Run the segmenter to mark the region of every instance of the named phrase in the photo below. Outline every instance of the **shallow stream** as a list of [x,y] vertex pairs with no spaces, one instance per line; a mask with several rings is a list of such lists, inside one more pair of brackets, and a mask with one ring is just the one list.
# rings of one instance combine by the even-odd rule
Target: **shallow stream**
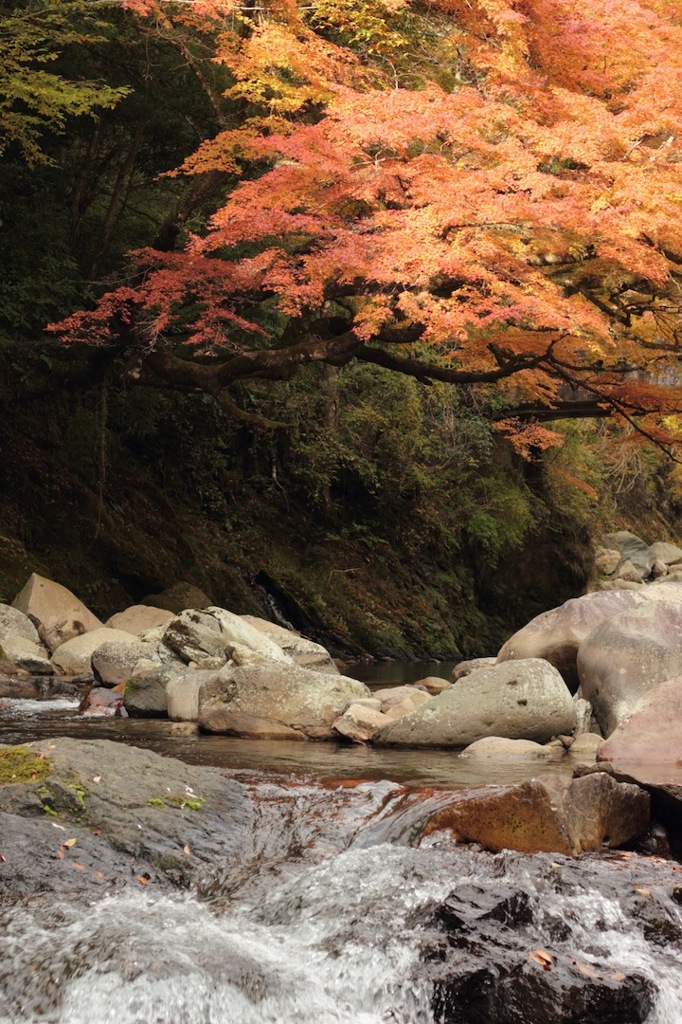
[[[172,735],[167,723],[78,718],[74,701],[34,702],[0,700],[0,743],[16,743],[50,735],[116,738],[196,763],[215,765],[244,788],[257,811],[243,867],[225,859],[206,868],[193,891],[175,895],[143,888],[108,894],[90,903],[40,896],[0,909],[0,1024],[442,1024],[631,1024],[682,1024],[682,868],[674,862],[620,853],[569,858],[550,855],[490,854],[437,835],[421,842],[414,822],[423,818],[425,800],[437,808],[448,788],[520,780],[547,770],[570,771],[567,759],[556,764],[489,762],[483,768],[447,751],[382,751],[331,744],[266,742]],[[507,971],[507,958],[516,958],[510,977],[551,978],[563,971],[554,1011],[505,1009],[487,1017],[473,997],[452,996],[449,977],[471,964],[474,978],[484,969],[473,962],[481,954],[495,977]],[[461,952],[438,917],[437,908],[450,896],[473,887],[494,897],[508,889],[527,898],[529,912],[516,921],[493,920],[483,944],[477,934]],[[608,989],[633,980],[644,1002],[625,1016],[566,1016],[566,1002],[585,979]]]

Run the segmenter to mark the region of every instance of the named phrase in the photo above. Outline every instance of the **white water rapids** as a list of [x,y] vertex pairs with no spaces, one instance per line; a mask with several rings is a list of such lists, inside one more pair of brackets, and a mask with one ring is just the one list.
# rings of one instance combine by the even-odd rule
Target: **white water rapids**
[[[276,781],[252,779],[253,790],[263,789],[263,814],[257,827],[268,832],[252,841],[263,853],[262,863],[235,887],[233,871],[214,864],[198,886],[198,894],[171,895],[142,888],[107,896],[86,906],[45,898],[0,910],[0,1024],[429,1024],[436,1024],[431,1007],[432,987],[423,970],[423,945],[434,929],[432,909],[462,884],[474,881],[483,887],[509,883],[528,892],[533,909],[532,948],[556,945],[556,922],[566,931],[560,943],[589,971],[590,965],[626,975],[634,973],[652,980],[657,994],[647,1024],[682,1023],[682,948],[680,942],[651,944],[639,921],[627,915],[608,884],[609,895],[598,891],[601,875],[611,884],[631,862],[585,861],[585,880],[560,893],[552,881],[572,859],[487,853],[434,840],[418,848],[409,847],[409,812],[400,810],[401,828],[388,819],[378,828],[361,827],[362,805],[376,823],[376,809],[383,799],[380,783],[357,788],[343,810],[352,839],[344,850],[339,823],[326,834],[317,786],[303,786],[292,802]],[[653,883],[658,870],[674,880],[672,865],[652,861]],[[302,845],[291,845],[292,826]],[[632,887],[632,878],[623,876],[623,887]],[[330,801],[330,817],[340,809]],[[311,821],[305,807],[315,805]]]

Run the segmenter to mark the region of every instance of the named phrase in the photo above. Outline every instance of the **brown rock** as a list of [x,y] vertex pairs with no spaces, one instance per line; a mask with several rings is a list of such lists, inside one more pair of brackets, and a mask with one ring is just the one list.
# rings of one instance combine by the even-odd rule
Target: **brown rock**
[[444,678],[429,676],[415,682],[415,686],[424,690],[429,694],[434,696],[442,692],[450,686],[451,682]]
[[103,624],[73,593],[58,583],[33,573],[21,591],[12,602],[12,606],[25,613],[38,625],[53,620],[73,619],[81,623],[83,632],[101,628]]
[[192,584],[183,581],[179,581],[158,594],[148,595],[142,599],[142,605],[163,609],[178,614],[187,609],[203,609],[212,604],[212,600],[202,591]]
[[618,782],[602,771],[577,779],[554,775],[546,775],[518,785],[470,790],[431,817],[424,829],[424,837],[441,830],[451,831],[460,842],[476,842],[495,852],[507,848],[529,853],[552,852],[573,855],[592,850],[599,850],[602,845],[617,846],[642,833],[649,824],[649,796],[637,786]]
[[333,730],[340,735],[357,743],[369,742],[377,732],[386,722],[386,716],[379,711],[357,704],[352,704],[333,725]]
[[110,628],[120,629],[127,632],[139,635],[147,630],[164,625],[174,617],[174,612],[165,609],[144,605],[134,605],[111,616],[104,625]]

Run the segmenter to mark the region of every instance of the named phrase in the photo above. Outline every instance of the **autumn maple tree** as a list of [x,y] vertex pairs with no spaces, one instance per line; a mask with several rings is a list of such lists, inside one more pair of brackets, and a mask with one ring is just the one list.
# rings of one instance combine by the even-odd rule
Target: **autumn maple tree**
[[618,415],[661,444],[671,442],[659,415],[680,411],[682,392],[675,367],[680,345],[682,98],[682,0],[431,0],[320,0],[298,5],[291,0],[266,0],[254,6],[225,0],[165,3],[160,0],[129,0],[130,15],[168,32],[194,32],[209,40],[231,83],[221,101],[223,131],[203,144],[175,174],[224,174],[226,201],[179,251],[136,251],[128,282],[104,294],[94,310],[76,313],[56,328],[69,340],[105,345],[126,355],[127,374],[142,381],[207,392],[237,416],[239,387],[252,378],[285,378],[306,362],[343,366],[356,359],[428,381],[491,387],[491,413],[512,433],[529,428],[541,448],[544,422],[564,415]]

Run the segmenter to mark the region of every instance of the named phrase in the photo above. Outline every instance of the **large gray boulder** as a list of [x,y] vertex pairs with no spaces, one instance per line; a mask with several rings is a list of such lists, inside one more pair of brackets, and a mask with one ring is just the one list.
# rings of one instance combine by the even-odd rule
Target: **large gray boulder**
[[12,602],[12,606],[30,617],[34,623],[39,625],[49,620],[74,619],[82,625],[82,633],[100,628],[104,625],[73,593],[63,586],[33,572],[21,591]]
[[656,554],[652,552],[649,545],[640,538],[628,531],[618,531],[605,535],[603,539],[604,547],[619,550],[622,563],[629,561],[636,570],[640,573],[642,578],[648,577],[656,559]]
[[134,672],[136,666],[142,659],[156,663],[161,665],[162,659],[158,652],[158,645],[142,642],[125,642],[109,640],[99,646],[93,653],[91,658],[92,668],[96,676],[104,686],[114,687],[126,683]]
[[526,659],[518,661],[507,662],[474,671],[417,710],[380,730],[373,741],[378,745],[462,748],[485,736],[499,736],[514,739],[529,739],[542,743],[557,735],[570,734],[576,725],[575,709],[570,692],[558,671],[547,662],[539,659]]
[[654,542],[650,547],[650,552],[655,561],[661,561],[665,566],[678,565],[682,562],[682,549],[678,545],[667,542]]
[[592,704],[595,716],[605,736],[609,736],[618,725],[630,714],[641,699],[661,682],[682,675],[682,604],[654,600],[603,622],[580,645],[577,661],[582,694]]
[[[190,609],[171,619],[163,631],[163,643],[186,663],[193,662],[203,668],[209,658],[213,663],[212,668],[221,667],[229,659],[228,639],[222,632],[219,621],[207,611]],[[146,631],[145,637],[150,634]]]
[[139,643],[138,636],[123,631],[102,627],[72,638],[60,646],[54,653],[51,660],[55,673],[65,676],[78,676],[91,673],[92,669],[92,657],[96,650],[104,644],[110,642],[117,642],[134,645]]
[[123,703],[130,717],[141,717],[145,718],[166,717],[168,709],[168,688],[183,671],[183,667],[178,664],[156,664],[150,661],[141,660],[137,664],[132,674],[126,683],[123,698]]
[[576,662],[578,649],[583,640],[603,621],[628,610],[642,605],[647,599],[640,592],[614,590],[596,592],[569,600],[559,607],[540,614],[510,637],[498,652],[498,662],[530,658],[541,658],[551,663],[557,668],[572,691],[577,689],[579,681]]
[[267,635],[260,629],[252,625],[246,618],[219,607],[212,606],[205,610],[215,617],[223,634],[229,644],[234,644],[249,648],[269,660],[289,665],[293,664],[293,660],[280,644]]
[[263,618],[244,614],[241,619],[260,631],[273,641],[298,665],[316,670],[337,674],[338,668],[326,648],[302,636],[298,632],[284,628]]
[[273,663],[269,665],[254,665],[239,667],[227,666],[202,686],[200,696],[199,725],[204,731],[262,738],[311,739],[328,739],[333,735],[332,726],[355,699],[372,696],[364,684],[341,675],[333,676],[292,665]]

